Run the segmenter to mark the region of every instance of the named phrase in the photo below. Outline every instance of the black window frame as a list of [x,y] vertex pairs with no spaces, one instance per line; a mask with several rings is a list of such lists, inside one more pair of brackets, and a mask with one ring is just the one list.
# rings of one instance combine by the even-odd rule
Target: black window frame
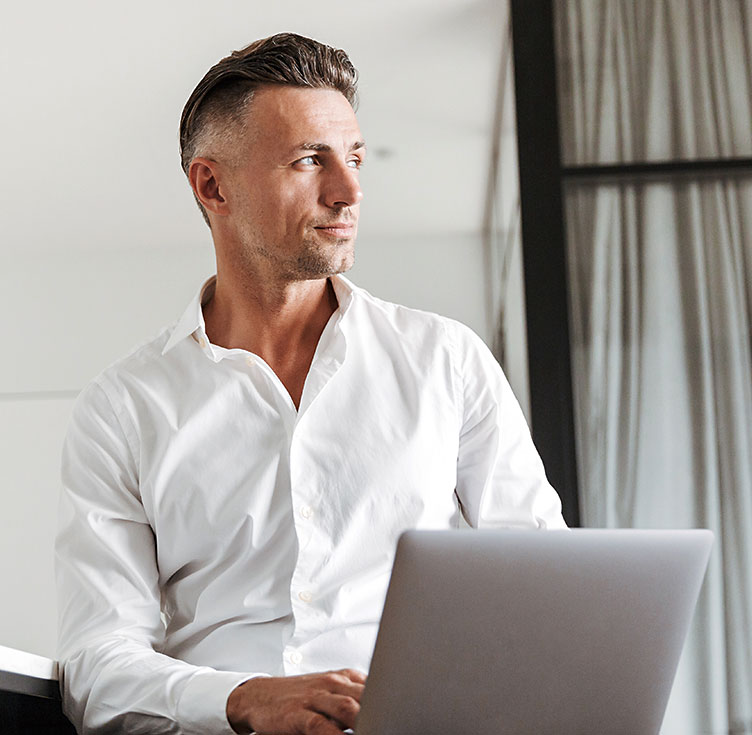
[[532,432],[550,479],[562,498],[564,516],[570,526],[580,526],[580,517],[571,360],[569,296],[563,190],[567,182],[585,185],[611,181],[631,181],[642,178],[662,179],[749,176],[752,171],[752,157],[679,160],[564,166],[561,158],[554,17],[556,0],[510,0],[515,86],[523,261],[529,368]]

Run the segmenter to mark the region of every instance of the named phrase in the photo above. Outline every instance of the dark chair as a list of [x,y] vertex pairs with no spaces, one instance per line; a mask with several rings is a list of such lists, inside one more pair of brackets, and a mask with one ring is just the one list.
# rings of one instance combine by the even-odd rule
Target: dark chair
[[62,711],[56,662],[39,656],[0,646],[0,734],[5,735],[75,735],[75,730]]

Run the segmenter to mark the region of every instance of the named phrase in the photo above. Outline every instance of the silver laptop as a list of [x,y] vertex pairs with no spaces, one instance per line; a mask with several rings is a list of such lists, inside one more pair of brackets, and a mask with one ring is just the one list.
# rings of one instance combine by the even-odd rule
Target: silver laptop
[[400,540],[355,735],[611,735],[646,735],[659,732],[683,644],[698,596],[712,544],[710,531],[565,530],[557,531],[407,531]]

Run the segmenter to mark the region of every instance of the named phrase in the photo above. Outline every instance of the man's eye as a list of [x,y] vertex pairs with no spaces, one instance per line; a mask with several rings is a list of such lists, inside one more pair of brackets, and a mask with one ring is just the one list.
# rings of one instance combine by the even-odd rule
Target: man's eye
[[353,159],[346,162],[349,167],[357,169],[361,167],[363,163],[364,162],[360,159]]
[[316,162],[316,158],[313,156],[307,156],[298,160],[297,163],[305,165],[314,165]]

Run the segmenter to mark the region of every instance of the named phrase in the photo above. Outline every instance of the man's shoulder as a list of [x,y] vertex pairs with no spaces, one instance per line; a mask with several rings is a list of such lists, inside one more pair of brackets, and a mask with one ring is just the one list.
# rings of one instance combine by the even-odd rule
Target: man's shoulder
[[361,287],[354,287],[353,291],[357,296],[358,307],[368,319],[388,326],[402,334],[409,335],[423,334],[446,340],[449,344],[459,346],[471,343],[484,345],[483,340],[473,329],[456,319],[430,311],[409,306],[377,297]]
[[431,329],[444,330],[455,325],[463,326],[457,321],[437,313],[381,298],[358,286],[353,286],[353,291],[355,298],[354,303],[366,316],[372,319],[392,323],[398,326],[413,327],[417,329]]
[[119,424],[132,442],[135,436],[133,418],[148,401],[148,395],[160,390],[160,386],[169,383],[169,369],[166,364],[170,355],[163,355],[164,348],[175,325],[161,329],[159,333],[139,343],[123,356],[113,362],[88,382],[77,396],[72,412],[69,433],[74,425],[88,426],[87,431],[102,431],[104,426]]
[[125,385],[135,382],[142,381],[159,372],[160,364],[165,363],[168,358],[163,352],[172,332],[175,327],[175,323],[163,328],[156,334],[151,336],[134,346],[125,354],[106,367],[90,381],[89,387],[97,386],[109,395]]

